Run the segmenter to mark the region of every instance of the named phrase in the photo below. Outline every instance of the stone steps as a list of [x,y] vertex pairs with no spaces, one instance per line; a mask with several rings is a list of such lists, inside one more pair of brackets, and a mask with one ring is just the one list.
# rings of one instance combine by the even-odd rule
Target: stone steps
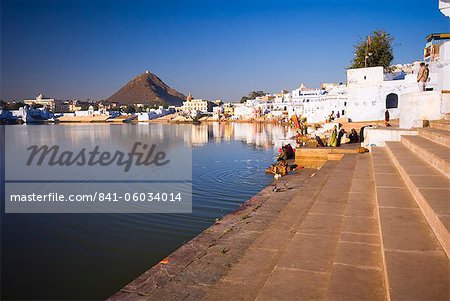
[[[300,194],[293,198],[283,214],[250,246],[248,251],[208,293],[205,300],[389,300],[447,300],[449,289],[449,268],[448,259],[441,245],[388,154],[386,149],[374,148],[374,154],[344,155],[341,161],[334,161],[335,169],[321,181],[320,186],[312,186],[318,193],[307,196]],[[428,167],[436,176],[441,174],[432,167]],[[315,177],[323,177],[322,171],[318,171]],[[305,208],[304,201],[310,204]]]
[[[249,293],[249,288],[258,285],[259,278],[255,276],[263,277],[271,263],[271,258],[276,252],[265,247],[272,245],[278,248],[282,247],[283,240],[289,236],[291,227],[302,217],[303,212],[308,210],[311,205],[311,201],[321,188],[331,172],[335,169],[337,162],[333,161],[324,165],[321,171],[305,169],[295,175],[289,175],[275,181],[246,202],[234,212],[228,214],[168,256],[168,264],[160,263],[152,267],[108,299],[112,301],[121,300],[202,300],[214,285],[214,287],[226,284],[226,289],[223,293],[229,296],[235,295],[234,299],[241,298],[239,293]],[[234,286],[226,281],[225,275],[238,261],[246,266],[237,275],[239,285]],[[224,295],[214,300],[221,300],[233,299]],[[242,285],[248,288],[246,292],[241,290]],[[294,196],[297,201],[294,205],[291,200]],[[259,243],[258,247],[248,248]]]
[[428,127],[429,128],[420,128],[418,129],[419,135],[420,136],[428,139],[447,147],[450,147],[450,133],[449,131],[432,128]]
[[[339,235],[340,227],[343,222],[342,202],[346,199],[346,195],[350,189],[351,179],[341,179],[342,186],[335,182],[342,177],[337,175],[353,168],[354,162],[344,160],[325,163],[324,168],[333,164],[337,167],[324,179],[323,167],[313,178],[312,182],[318,182],[317,193],[306,195],[302,193],[293,198],[288,206],[288,210],[281,214],[250,247],[251,251],[246,253],[243,257],[211,291],[205,299],[210,300],[263,300],[324,299]],[[259,251],[268,254],[256,264],[254,258]]]
[[[386,148],[372,148],[372,156],[375,179],[377,209],[381,238],[381,246],[384,266],[386,294],[389,300],[449,300],[449,261],[438,239],[429,224],[417,202],[417,196],[420,192],[430,200],[438,200],[434,198],[429,198],[435,191],[431,189],[419,188],[413,195],[410,191],[415,184],[421,187],[431,177],[440,177],[446,179],[426,163],[411,152],[406,146],[399,142],[389,142]],[[433,208],[439,211],[438,205]],[[437,205],[433,201],[431,205]]]
[[[310,187],[318,190],[317,194],[307,196],[300,194],[293,198],[288,206],[286,213],[281,213],[277,220],[250,246],[249,250],[218,284],[213,287],[205,299],[210,300],[378,300],[386,300],[378,224],[375,212],[375,189],[370,154],[359,155],[346,155],[339,161],[326,162],[324,168],[333,164],[338,164],[318,187]],[[317,172],[316,177],[324,177],[323,170]],[[305,211],[303,202],[309,202],[309,208]],[[289,212],[289,218],[283,217]],[[285,226],[289,220],[289,227]]]
[[442,120],[434,120],[430,121],[430,126],[431,128],[443,130],[450,131],[450,120],[446,120],[444,119]]
[[422,156],[417,156],[415,152],[408,148],[408,146],[399,142],[386,142],[386,150],[404,181],[406,186],[418,205],[422,211],[426,219],[436,235],[446,253],[450,256],[450,233],[449,235],[450,209],[449,205],[450,199],[450,180],[428,164],[426,160],[421,160]]
[[[405,146],[421,159],[436,169],[449,178],[450,178],[450,151],[449,147],[444,146],[431,140],[424,138],[420,136],[402,136],[401,141]],[[386,145],[390,144],[387,141]],[[390,145],[396,145],[395,143],[393,144]]]
[[[224,218],[188,244],[188,248],[176,257],[177,251],[168,256],[169,264],[150,270],[127,286],[110,300],[233,300],[400,300],[449,300],[449,264],[447,255],[426,219],[398,168],[390,157],[389,150],[394,154],[399,154],[398,163],[404,165],[404,172],[412,172],[411,181],[429,202],[433,212],[439,218],[445,215],[445,189],[440,187],[442,179],[449,181],[446,177],[418,157],[404,144],[398,142],[385,148],[374,147],[371,154],[345,154],[340,161],[327,161],[319,171],[303,170],[295,175],[283,177],[248,201],[248,205]],[[435,186],[430,188],[420,186],[431,182]],[[436,192],[440,198],[432,197]]]
[[318,156],[314,157],[313,156],[309,156],[307,157],[303,157],[299,159],[297,158],[295,162],[298,165],[305,168],[312,168],[316,169],[320,168],[327,162],[327,158],[322,157]]
[[375,188],[373,171],[370,155],[359,155],[353,172],[350,190],[347,198],[343,205],[344,220],[339,234],[339,238],[333,262],[333,266],[330,272],[330,279],[325,300],[387,300],[384,281],[383,262],[380,242],[381,242],[375,203]]

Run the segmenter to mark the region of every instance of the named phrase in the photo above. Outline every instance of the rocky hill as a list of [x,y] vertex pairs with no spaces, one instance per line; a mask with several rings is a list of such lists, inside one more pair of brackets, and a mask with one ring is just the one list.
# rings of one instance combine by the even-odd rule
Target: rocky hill
[[182,105],[182,102],[187,98],[183,94],[168,86],[158,77],[148,71],[135,77],[113,95],[106,100],[110,102],[116,102],[122,104],[137,104],[160,105]]

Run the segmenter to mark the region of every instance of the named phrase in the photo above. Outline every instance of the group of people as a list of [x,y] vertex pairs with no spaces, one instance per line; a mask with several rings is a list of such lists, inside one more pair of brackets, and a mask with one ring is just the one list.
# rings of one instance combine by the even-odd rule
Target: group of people
[[291,145],[292,144],[287,144],[281,147],[280,154],[277,159],[277,161],[293,159],[295,158],[295,153]]
[[336,118],[340,118],[340,114],[339,110],[335,115],[335,113],[333,110],[330,115],[328,115],[326,122],[330,123],[336,119]]
[[286,160],[295,159],[295,153],[291,145],[292,144],[285,144],[280,150],[280,154],[277,159],[277,161],[266,169],[266,173],[273,174],[277,178],[288,174],[289,172],[294,170],[297,166],[296,164],[289,164]]
[[[338,131],[336,125],[335,125],[332,132],[327,144],[326,146],[320,138],[320,137],[316,136],[316,139],[319,145],[319,146],[323,146],[340,147],[341,145],[342,138],[348,133],[342,128]],[[353,127],[347,137],[349,139],[349,143],[356,143],[360,142],[359,136],[356,130]]]
[[342,138],[345,134],[346,133],[344,129],[342,128],[341,128],[338,133],[337,128],[337,126],[335,125],[334,127],[331,135],[328,142],[328,146],[335,147],[340,147]]
[[299,131],[298,131],[301,136],[306,136],[308,134],[308,130],[306,122],[306,120],[301,120],[299,123]]

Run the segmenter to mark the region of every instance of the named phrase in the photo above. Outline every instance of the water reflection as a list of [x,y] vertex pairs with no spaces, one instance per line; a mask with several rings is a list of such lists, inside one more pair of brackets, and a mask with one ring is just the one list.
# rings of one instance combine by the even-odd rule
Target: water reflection
[[[63,299],[105,299],[170,253],[212,224],[215,220],[230,212],[271,182],[273,177],[265,174],[264,170],[275,158],[277,149],[294,135],[291,129],[275,125],[210,123],[198,125],[141,124],[137,125],[113,125],[105,124],[36,126],[32,129],[46,133],[46,143],[72,145],[83,144],[83,139],[96,142],[124,143],[124,136],[136,141],[151,136],[165,141],[168,134],[179,141],[192,146],[193,214],[1,214],[2,230],[2,299],[32,299],[36,300]],[[29,126],[13,127],[17,132],[17,139],[28,139],[19,133]],[[52,131],[47,127],[56,127]]]
[[210,140],[216,143],[220,143],[223,141],[241,141],[254,146],[266,149],[272,148],[276,149],[280,148],[283,144],[290,143],[294,148],[295,144],[295,139],[292,139],[296,132],[291,128],[272,124],[252,123],[203,123],[192,127],[192,142],[193,146],[201,146],[207,144]]
[[[211,141],[218,142],[235,140],[238,141],[243,141],[249,144],[267,149],[272,148],[279,148],[284,143],[290,143],[294,146],[295,140],[291,138],[295,135],[295,130],[289,127],[274,124],[252,123],[216,123],[203,123],[199,125],[179,124],[175,125],[171,124],[149,124],[145,123],[135,124],[100,124],[90,125],[68,124],[46,125],[50,127],[54,126],[66,128],[71,133],[67,135],[65,143],[69,143],[75,145],[79,144],[86,140],[92,143],[99,141],[117,140],[119,131],[121,135],[131,135],[142,140],[150,138],[154,139],[158,138],[161,142],[166,140],[168,135],[172,138],[176,137],[176,140],[181,141],[188,145],[192,145],[198,147],[206,144]],[[52,131],[46,131],[45,141],[39,141],[42,143],[49,143],[56,144],[60,142],[57,135]],[[108,130],[92,130],[94,126],[96,129],[108,128]],[[41,131],[44,126],[35,126]],[[191,134],[186,130],[191,128]],[[119,130],[110,130],[115,128]]]

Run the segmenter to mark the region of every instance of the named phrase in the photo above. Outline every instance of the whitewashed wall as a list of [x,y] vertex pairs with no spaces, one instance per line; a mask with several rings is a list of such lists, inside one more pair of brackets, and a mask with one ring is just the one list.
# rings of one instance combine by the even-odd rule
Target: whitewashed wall
[[[348,117],[353,121],[383,120],[386,109],[386,101],[387,95],[393,93],[398,95],[398,106],[402,101],[402,95],[406,93],[414,92],[418,91],[418,86],[415,80],[415,74],[407,75],[404,80],[384,80],[384,74],[382,66],[369,68],[351,69],[347,71],[348,81]],[[395,119],[399,117],[399,107],[389,109],[391,119]]]
[[400,128],[408,129],[414,127],[420,127],[422,123],[422,120],[437,120],[441,118],[443,113],[445,113],[446,108],[445,102],[442,102],[442,95],[441,91],[427,91],[423,92],[417,92],[405,94],[403,96],[400,105]]

